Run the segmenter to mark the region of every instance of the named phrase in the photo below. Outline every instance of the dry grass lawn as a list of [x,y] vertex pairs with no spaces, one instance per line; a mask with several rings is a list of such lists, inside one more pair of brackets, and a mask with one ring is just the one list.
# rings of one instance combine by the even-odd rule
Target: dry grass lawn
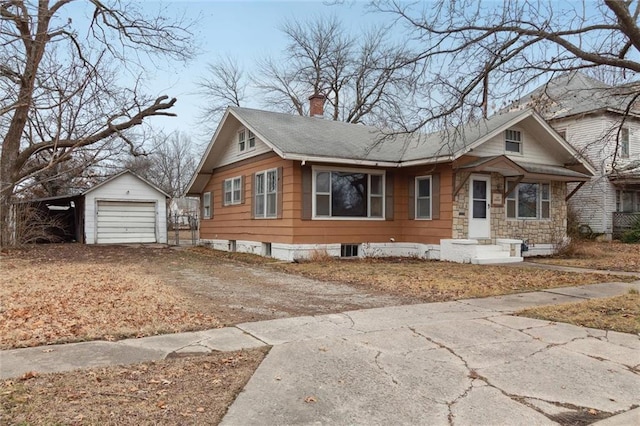
[[35,261],[13,257],[3,257],[0,281],[0,349],[40,345],[54,343],[100,339],[112,340],[132,336],[141,336],[215,327],[220,324],[217,318],[189,310],[189,305],[183,295],[157,278],[149,274],[139,264],[116,264],[93,262],[59,262]]
[[617,241],[607,242],[583,241],[575,241],[565,250],[561,253],[555,256],[546,258],[536,258],[530,259],[535,262],[606,270],[617,271],[640,272],[640,244],[625,244]]
[[592,328],[638,334],[640,330],[640,295],[635,292],[621,296],[603,299],[597,299],[576,303],[531,308],[518,312],[518,315],[545,320],[570,323],[576,325]]
[[484,297],[513,293],[535,291],[547,288],[571,286],[611,281],[630,281],[634,278],[618,276],[607,276],[600,274],[579,273],[544,270],[522,266],[474,265],[400,258],[394,259],[331,260],[286,264],[277,264],[276,267],[285,271],[323,280],[330,280],[364,286],[388,293],[408,295],[430,302],[455,300],[467,298]]
[[38,375],[26,375],[21,379],[0,382],[0,424],[49,425],[120,425],[125,424],[148,425],[217,425],[230,405],[249,379],[266,354],[266,348],[245,351],[229,353],[214,353],[200,357],[176,359],[135,365],[94,369],[63,373]]

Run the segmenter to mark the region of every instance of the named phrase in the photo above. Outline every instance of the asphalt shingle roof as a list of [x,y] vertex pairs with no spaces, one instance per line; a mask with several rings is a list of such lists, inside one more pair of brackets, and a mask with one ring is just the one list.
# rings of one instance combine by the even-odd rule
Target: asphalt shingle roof
[[532,107],[546,119],[555,119],[602,110],[609,110],[624,111],[639,88],[637,82],[616,86],[612,86],[591,78],[580,72],[576,71],[558,76],[547,83],[539,87],[513,104],[508,108]]
[[528,115],[531,111],[512,111],[468,124],[462,127],[429,134],[393,134],[368,126],[321,119],[238,107],[230,107],[230,111],[254,131],[258,136],[272,144],[283,153],[321,157],[343,158],[348,159],[391,162],[401,162],[426,159],[459,154],[469,145],[501,127],[517,117]]

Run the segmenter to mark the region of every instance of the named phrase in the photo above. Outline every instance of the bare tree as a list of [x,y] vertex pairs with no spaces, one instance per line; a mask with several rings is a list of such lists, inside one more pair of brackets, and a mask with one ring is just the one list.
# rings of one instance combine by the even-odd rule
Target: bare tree
[[[327,114],[331,119],[340,121],[385,124],[389,122],[389,114],[395,115],[396,111],[413,84],[414,66],[408,59],[412,56],[405,46],[391,42],[391,29],[384,27],[374,28],[358,36],[350,35],[336,17],[302,22],[288,21],[281,27],[289,42],[281,58],[268,57],[259,60],[256,72],[246,80],[238,74],[235,62],[225,59],[212,64],[205,84],[200,85],[213,105],[240,105],[243,99],[228,95],[237,93],[238,81],[245,81],[241,91],[252,90],[262,94],[262,103],[269,109],[304,115],[308,115],[308,97],[315,94],[325,95],[328,107]],[[228,78],[230,76],[243,78]]]
[[[140,76],[143,70],[141,59],[148,54],[183,60],[188,59],[192,51],[188,26],[179,20],[172,21],[161,16],[148,16],[137,3],[127,4],[117,0],[106,2],[92,0],[82,3],[70,0],[28,2],[17,0],[3,0],[0,5],[0,90],[3,99],[0,108],[0,127],[3,131],[2,150],[0,157],[0,246],[9,243],[8,226],[8,207],[16,190],[30,184],[45,172],[51,172],[59,164],[71,161],[78,152],[101,147],[120,150],[124,144],[134,153],[138,147],[127,132],[149,117],[175,115],[168,111],[177,101],[164,96],[153,98],[142,95],[138,87],[119,88],[116,82],[115,66]],[[93,12],[88,30],[82,35],[65,13],[72,3],[81,6],[89,5]]]
[[249,76],[241,67],[236,59],[230,56],[221,56],[214,62],[207,64],[207,75],[199,79],[198,84],[202,91],[205,102],[201,117],[204,120],[206,129],[209,133],[214,130],[217,123],[213,121],[222,114],[228,105],[239,106],[245,101],[246,91],[249,81]]
[[168,134],[160,132],[152,136],[148,155],[131,157],[125,163],[125,167],[133,171],[137,174],[155,184],[173,198],[182,197],[185,193],[191,177],[195,171],[197,164],[197,148],[188,135],[178,131]]
[[[638,51],[640,47],[640,30],[638,23],[640,4],[636,1],[606,0],[602,3],[539,1],[510,1],[501,3],[470,0],[407,3],[393,0],[370,3],[374,10],[390,14],[405,28],[407,40],[419,47],[419,53],[408,62],[420,67],[422,74],[414,95],[419,101],[417,107],[406,114],[402,126],[412,130],[428,127],[436,121],[441,126],[481,116],[513,100],[533,83],[539,83],[558,73],[581,69],[593,70],[605,67],[617,70],[628,78],[635,78],[640,70]],[[636,95],[630,101],[635,102]]]

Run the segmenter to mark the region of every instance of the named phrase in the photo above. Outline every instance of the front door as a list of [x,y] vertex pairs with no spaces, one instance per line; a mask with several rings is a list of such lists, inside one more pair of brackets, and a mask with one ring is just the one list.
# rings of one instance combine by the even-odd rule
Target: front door
[[468,238],[491,238],[490,217],[490,195],[491,181],[490,176],[475,175],[470,178],[469,210]]

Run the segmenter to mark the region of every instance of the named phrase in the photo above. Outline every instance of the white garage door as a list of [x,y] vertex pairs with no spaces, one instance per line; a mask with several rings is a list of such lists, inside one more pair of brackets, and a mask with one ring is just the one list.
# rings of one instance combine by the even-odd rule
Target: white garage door
[[97,210],[97,243],[152,243],[156,242],[156,210],[154,202],[132,202],[98,201]]

